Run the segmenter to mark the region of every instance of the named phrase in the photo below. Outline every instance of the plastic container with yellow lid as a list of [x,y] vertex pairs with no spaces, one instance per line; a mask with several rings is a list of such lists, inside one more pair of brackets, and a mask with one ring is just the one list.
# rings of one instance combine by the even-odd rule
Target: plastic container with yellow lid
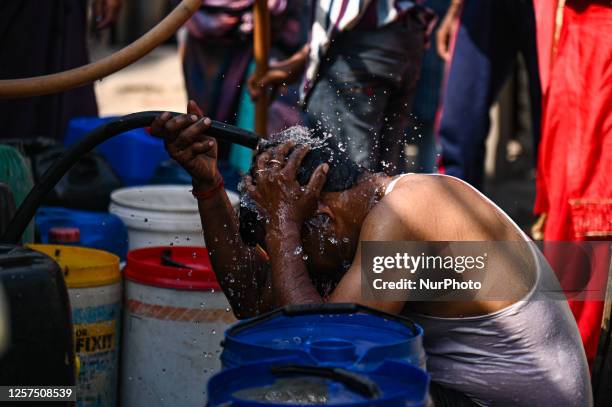
[[33,244],[29,248],[46,254],[59,264],[63,272],[70,299],[75,336],[75,349],[81,364],[77,385],[77,405],[115,406],[117,402],[118,362],[120,335],[120,324],[122,289],[119,258],[113,254],[99,250],[74,246]]
[[121,282],[121,274],[119,268],[119,257],[106,251],[81,247],[46,244],[31,244],[27,246],[32,249],[46,254],[57,262],[62,268],[67,287],[72,288],[98,287]]

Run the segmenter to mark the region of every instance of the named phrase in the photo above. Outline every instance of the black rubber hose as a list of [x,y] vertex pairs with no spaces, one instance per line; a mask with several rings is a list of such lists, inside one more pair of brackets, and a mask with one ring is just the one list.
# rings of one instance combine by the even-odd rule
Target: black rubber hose
[[[131,114],[114,119],[96,128],[75,144],[48,169],[37,184],[35,185],[17,210],[1,238],[0,242],[12,244],[19,244],[22,235],[47,193],[52,190],[70,168],[83,156],[105,141],[115,136],[134,129],[150,126],[154,119],[162,113],[158,111],[145,111]],[[256,134],[237,127],[212,120],[212,124],[207,134],[218,139],[241,145],[252,149],[256,148],[261,137]],[[176,116],[181,113],[171,113]]]

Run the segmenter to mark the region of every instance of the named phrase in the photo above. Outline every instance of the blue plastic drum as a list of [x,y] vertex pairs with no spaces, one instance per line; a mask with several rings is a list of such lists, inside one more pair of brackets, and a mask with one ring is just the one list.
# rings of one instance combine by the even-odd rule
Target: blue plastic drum
[[355,304],[324,304],[324,305],[288,307],[236,324],[225,333],[221,360],[224,368],[230,368],[254,362],[290,358],[296,358],[299,363],[321,366],[330,366],[355,369],[372,369],[388,359],[403,361],[424,369],[426,360],[425,353],[422,342],[423,334],[422,328],[408,319]]
[[[169,159],[162,140],[150,135],[143,129],[134,129],[108,140],[96,147],[96,151],[104,157],[119,177],[125,186],[146,185],[152,177],[159,163]],[[102,125],[115,117],[79,117],[70,120],[64,139],[64,145],[70,146],[78,142],[88,133],[97,127]]]
[[427,405],[429,382],[429,376],[424,371],[404,362],[386,361],[373,370],[365,372],[339,368],[303,365],[296,359],[288,359],[283,362],[258,362],[222,371],[213,377],[208,384],[209,407],[224,406],[243,407],[327,405],[332,406],[408,407],[412,406],[419,407]]
[[110,252],[124,260],[127,253],[128,246],[127,237],[127,230],[123,223],[116,215],[104,212],[97,212],[69,209],[58,207],[41,207],[36,214],[36,224],[40,234],[40,241],[45,244],[49,243],[49,232],[51,228],[58,227],[74,227],[80,230],[80,246],[98,249]]

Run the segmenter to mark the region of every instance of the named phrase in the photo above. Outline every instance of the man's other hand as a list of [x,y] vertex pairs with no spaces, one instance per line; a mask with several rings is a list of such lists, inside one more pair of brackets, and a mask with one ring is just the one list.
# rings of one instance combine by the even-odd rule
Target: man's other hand
[[316,168],[307,185],[301,186],[296,179],[298,169],[303,159],[310,150],[309,146],[304,145],[296,147],[294,141],[289,141],[262,153],[256,158],[254,179],[250,176],[245,176],[245,185],[250,196],[268,215],[272,227],[288,221],[299,226],[315,212],[318,200],[326,180],[326,175],[329,168],[328,164],[321,164]]
[[272,88],[271,94],[274,94],[279,86],[286,86],[291,78],[291,72],[283,68],[274,68],[274,67],[269,70],[261,77],[257,77],[253,75],[248,78],[247,83],[248,90],[250,95],[253,100],[258,100],[264,92],[267,87]]
[[451,58],[451,48],[452,40],[455,35],[458,28],[460,12],[461,12],[462,0],[453,0],[436,33],[436,45],[439,56],[444,60],[448,62]]
[[286,86],[291,83],[295,82],[299,79],[305,68],[308,59],[309,47],[307,43],[303,48],[287,59],[270,64],[270,68],[263,76],[259,77],[252,75],[247,79],[247,87],[252,99],[256,100],[263,95],[265,89],[269,87],[272,88],[272,94],[274,94],[279,86]]

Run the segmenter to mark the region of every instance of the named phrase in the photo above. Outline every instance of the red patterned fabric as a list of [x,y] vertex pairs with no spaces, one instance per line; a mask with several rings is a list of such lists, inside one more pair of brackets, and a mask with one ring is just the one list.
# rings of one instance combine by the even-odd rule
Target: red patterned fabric
[[[612,238],[612,8],[610,1],[568,0],[563,11],[563,21],[555,55],[551,53],[554,26],[549,23],[554,20],[555,3],[547,0],[536,0],[539,49],[544,81],[542,134],[537,175],[536,213],[548,213],[545,229],[545,240],[607,240]],[[602,313],[603,301],[569,301],[584,342],[588,360],[591,364],[597,349]]]

